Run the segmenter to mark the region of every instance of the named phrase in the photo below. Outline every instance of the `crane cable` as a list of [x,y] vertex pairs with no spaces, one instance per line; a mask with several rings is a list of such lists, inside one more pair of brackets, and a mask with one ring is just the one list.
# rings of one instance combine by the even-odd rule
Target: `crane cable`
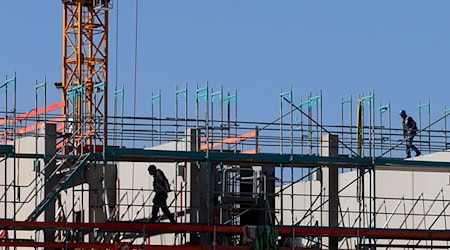
[[[137,66],[138,60],[137,56],[138,44],[138,18],[139,0],[136,0],[135,15],[135,35],[134,54],[134,89],[133,108],[133,119],[137,118],[136,117],[136,106],[137,100],[136,102],[137,96]],[[135,148],[135,133],[133,133],[133,148]],[[135,120],[133,123],[133,130],[135,130]]]

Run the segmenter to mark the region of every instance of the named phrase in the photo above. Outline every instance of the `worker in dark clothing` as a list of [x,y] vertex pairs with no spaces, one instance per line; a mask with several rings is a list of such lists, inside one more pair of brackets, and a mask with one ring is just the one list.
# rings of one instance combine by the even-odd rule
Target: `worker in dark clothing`
[[153,181],[153,191],[155,192],[155,196],[153,202],[152,217],[150,218],[150,222],[156,222],[158,214],[160,208],[166,216],[167,216],[171,223],[177,223],[168,208],[166,201],[168,197],[168,193],[170,190],[170,185],[167,179],[162,170],[157,169],[155,165],[149,165],[148,170],[149,174],[153,176],[154,180]]
[[417,132],[417,127],[416,123],[413,118],[407,115],[405,110],[401,110],[400,115],[402,117],[403,121],[403,132],[404,138],[406,142],[406,157],[409,158],[411,157],[411,149],[415,151],[416,155],[414,156],[418,156],[422,154],[421,153],[419,149],[413,145],[413,139],[415,136]]

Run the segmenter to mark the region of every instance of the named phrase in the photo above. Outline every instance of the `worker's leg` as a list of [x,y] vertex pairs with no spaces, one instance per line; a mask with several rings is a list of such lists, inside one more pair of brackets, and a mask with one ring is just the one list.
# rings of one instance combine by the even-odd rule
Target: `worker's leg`
[[162,206],[161,208],[164,214],[167,216],[171,223],[175,223],[176,222],[173,215],[171,213],[167,206],[166,204],[166,206]]
[[406,139],[406,158],[410,158],[411,157],[411,153],[412,141],[409,136]]
[[153,203],[152,216],[150,220],[150,222],[156,222],[158,215],[159,209],[166,205],[166,201],[165,203],[166,196],[158,192],[155,195],[154,199],[153,197]]
[[171,223],[175,223],[176,222],[169,209],[168,210],[167,201],[167,195],[165,194],[161,194],[159,195],[159,199],[158,201],[162,211],[163,211],[164,215],[169,219]]
[[155,204],[155,200],[154,203],[152,210],[152,216],[149,221],[152,222],[156,222],[156,221],[158,214],[160,206],[159,206],[157,202]]
[[414,135],[410,135],[409,139],[410,141],[410,149],[414,150],[416,154],[416,156],[422,155],[421,154],[421,153],[419,149],[414,145],[413,144]]

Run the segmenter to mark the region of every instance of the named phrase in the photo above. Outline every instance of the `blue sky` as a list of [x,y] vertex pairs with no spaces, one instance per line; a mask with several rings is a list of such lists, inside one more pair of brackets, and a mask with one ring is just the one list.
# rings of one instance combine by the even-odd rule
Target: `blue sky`
[[[273,121],[280,113],[279,92],[292,88],[296,101],[322,92],[324,121],[329,124],[340,124],[341,98],[357,97],[375,90],[376,106],[391,102],[393,110],[393,125],[400,124],[397,110],[406,109],[412,116],[417,116],[419,102],[424,103],[431,99],[432,121],[442,116],[445,105],[449,106],[448,89],[450,62],[450,2],[442,0],[430,1],[407,0],[387,1],[305,1],[298,0],[272,1],[265,0],[199,1],[139,0],[136,82],[134,73],[135,25],[135,0],[114,0],[114,8],[110,13],[110,87],[125,85],[126,114],[150,115],[150,93],[162,93],[163,117],[175,115],[175,86],[183,88],[187,81],[191,101],[195,98],[196,84],[203,88],[207,80],[210,87],[218,91],[223,84],[224,92],[238,92],[238,115],[240,120]],[[62,1],[50,1],[2,1],[0,9],[0,74],[11,76],[16,71],[18,82],[18,110],[26,112],[34,107],[34,85],[36,80],[41,81],[46,77],[49,84],[49,104],[61,100],[60,93],[53,90],[52,83],[61,80]],[[118,56],[116,57],[116,19],[119,10]],[[117,79],[115,69],[116,58],[118,65]],[[136,99],[136,109],[132,103]]]

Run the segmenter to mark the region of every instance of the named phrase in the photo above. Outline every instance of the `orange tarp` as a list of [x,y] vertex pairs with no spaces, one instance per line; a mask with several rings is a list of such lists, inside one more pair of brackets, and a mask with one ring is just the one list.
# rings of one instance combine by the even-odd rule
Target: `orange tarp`
[[246,140],[247,139],[256,137],[256,131],[254,131],[235,137],[226,139],[220,142],[211,143],[209,144],[205,144],[201,146],[201,150],[205,150],[208,148],[212,149],[213,148],[218,147],[224,144],[230,144],[235,143]]
[[250,150],[249,150],[241,152],[241,154],[256,154],[260,153],[260,149],[256,150],[258,149],[252,149]]
[[[45,122],[41,122],[36,125],[37,124],[30,125],[26,127],[21,128],[17,130],[16,131],[16,135],[25,134],[33,131],[37,128],[35,127],[41,127],[44,123]],[[65,121],[63,117],[58,117],[50,120],[50,122],[56,123]],[[59,127],[58,125],[57,131],[61,131],[64,127],[64,125],[60,125]],[[1,136],[0,134],[0,139],[4,139],[5,137],[3,133]]]
[[[41,108],[36,110],[35,109],[25,114],[23,114],[19,116],[16,118],[16,122],[19,121],[27,119],[31,117],[35,117],[35,116],[44,114],[46,112],[50,112],[61,108],[64,106],[64,102],[58,102],[60,103],[53,104],[45,108]],[[4,125],[5,124],[5,120],[0,120],[0,125]],[[13,119],[9,119],[8,118],[7,123],[9,123],[13,122]]]
[[[41,127],[44,123],[42,122],[37,125],[32,125],[16,130],[16,134],[24,134],[28,132],[34,131],[36,128],[37,126],[38,128]],[[56,117],[58,118],[54,118],[50,120],[49,121],[49,122],[54,123],[63,122],[64,120],[64,118],[62,117]]]

